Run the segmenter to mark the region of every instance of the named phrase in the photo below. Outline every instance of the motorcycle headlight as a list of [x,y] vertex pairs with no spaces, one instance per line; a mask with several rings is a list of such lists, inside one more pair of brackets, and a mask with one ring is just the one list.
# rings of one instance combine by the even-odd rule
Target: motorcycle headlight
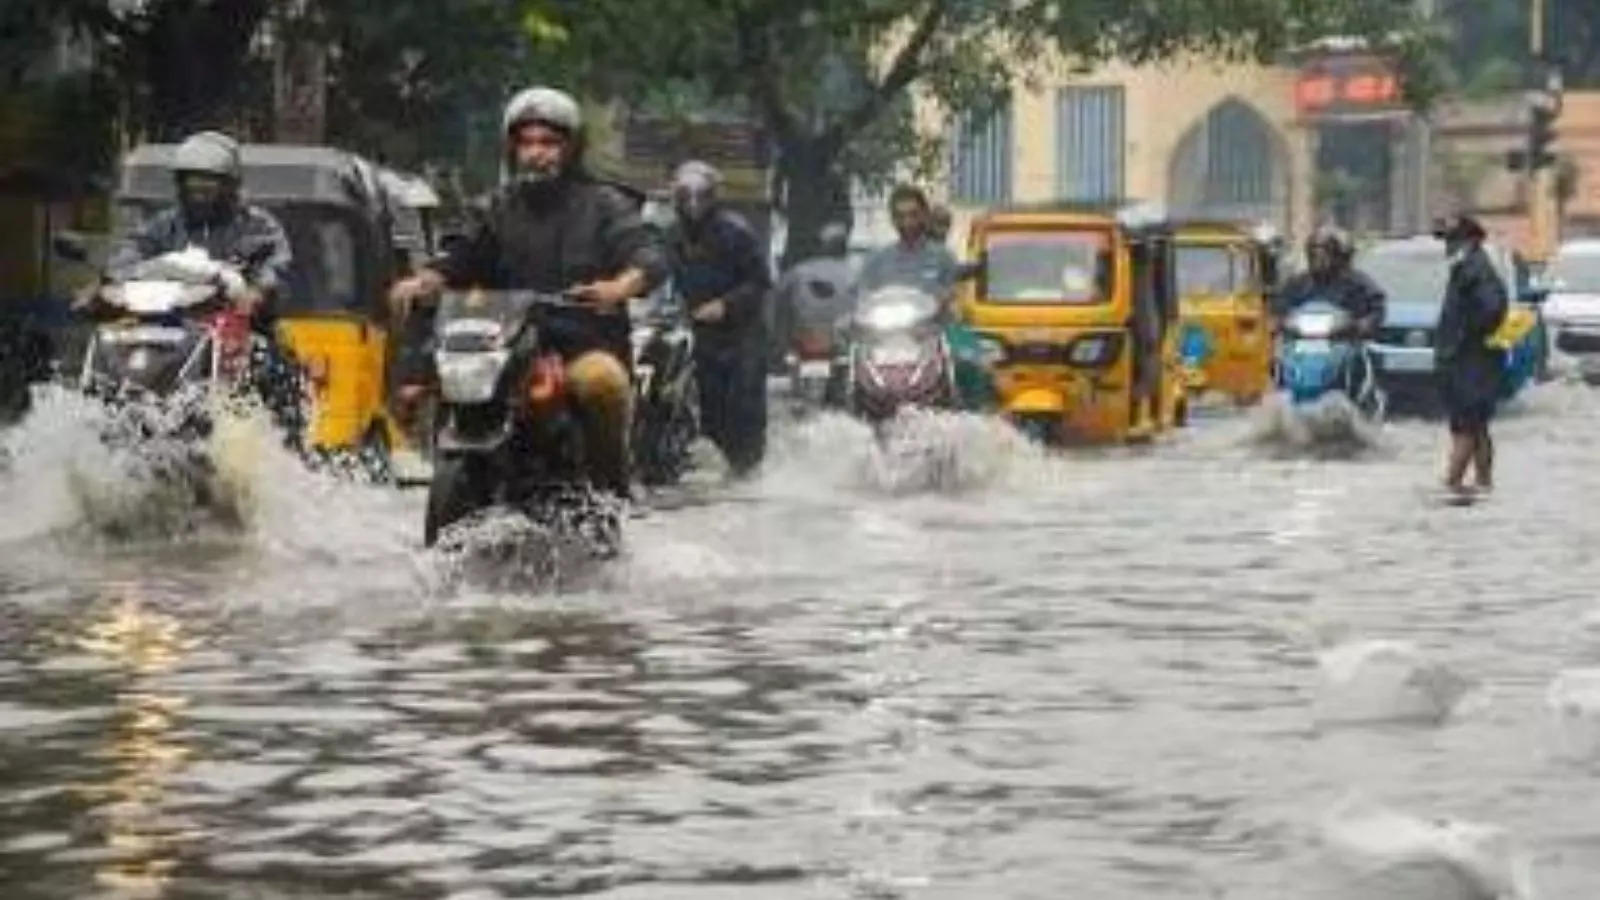
[[448,401],[454,403],[483,403],[492,399],[501,375],[510,357],[510,352],[506,350],[466,353],[442,352],[435,355],[441,395]]
[[468,354],[500,350],[507,336],[504,328],[499,322],[487,319],[461,319],[446,323],[440,335],[440,345],[443,350],[460,354]]

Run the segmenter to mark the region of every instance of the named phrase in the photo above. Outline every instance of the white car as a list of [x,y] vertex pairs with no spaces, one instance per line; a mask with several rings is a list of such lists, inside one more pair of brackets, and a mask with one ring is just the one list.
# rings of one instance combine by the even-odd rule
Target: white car
[[1586,381],[1600,382],[1600,239],[1571,240],[1562,246],[1541,279],[1542,286],[1549,291],[1543,312],[1552,334],[1552,361],[1559,369],[1578,372]]

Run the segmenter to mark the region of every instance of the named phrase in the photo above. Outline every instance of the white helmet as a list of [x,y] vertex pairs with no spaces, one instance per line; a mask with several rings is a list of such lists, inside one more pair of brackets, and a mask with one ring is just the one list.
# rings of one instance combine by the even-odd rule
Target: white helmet
[[193,135],[184,140],[176,150],[173,163],[173,171],[180,175],[187,173],[202,173],[220,176],[237,182],[242,176],[242,165],[240,149],[237,141],[225,134],[214,131],[205,131]]
[[507,134],[517,127],[534,122],[542,123],[576,136],[583,128],[582,112],[578,103],[571,95],[559,90],[542,86],[537,86],[523,90],[511,99],[505,107],[501,131]]

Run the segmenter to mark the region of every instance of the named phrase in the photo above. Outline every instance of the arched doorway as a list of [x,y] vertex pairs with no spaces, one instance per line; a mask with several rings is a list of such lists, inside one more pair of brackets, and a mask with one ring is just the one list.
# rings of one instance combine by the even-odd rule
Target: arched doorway
[[1285,142],[1269,121],[1252,106],[1234,97],[1218,103],[1182,137],[1172,157],[1169,172],[1169,203],[1176,214],[1183,216],[1269,221],[1286,230],[1289,226],[1289,161]]

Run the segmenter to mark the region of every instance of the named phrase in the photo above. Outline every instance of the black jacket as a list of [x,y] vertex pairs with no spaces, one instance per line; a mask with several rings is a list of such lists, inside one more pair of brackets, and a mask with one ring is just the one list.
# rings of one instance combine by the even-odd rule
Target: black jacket
[[1302,273],[1289,280],[1278,293],[1274,308],[1275,315],[1281,319],[1299,306],[1317,300],[1325,301],[1341,308],[1357,321],[1371,317],[1375,326],[1381,322],[1386,308],[1386,296],[1380,287],[1364,274],[1353,269],[1349,269],[1327,282],[1320,282],[1309,273]]
[[766,299],[772,284],[765,256],[754,230],[744,218],[732,210],[718,209],[697,229],[692,230],[676,223],[668,232],[667,243],[675,288],[690,313],[713,300],[723,299],[728,309],[721,322],[696,324],[696,331],[703,339],[716,343],[729,343],[749,334],[764,325]]
[[1451,406],[1492,402],[1498,397],[1504,362],[1502,352],[1487,343],[1505,319],[1509,306],[1508,290],[1482,247],[1474,247],[1452,264],[1436,332],[1435,349],[1438,371],[1445,400]]
[[[612,278],[633,267],[645,273],[651,291],[668,276],[665,255],[656,236],[641,220],[638,200],[621,188],[579,172],[536,190],[513,182],[495,190],[477,212],[468,238],[453,247],[436,266],[450,287],[559,292],[587,282]],[[628,320],[625,306],[612,316],[561,314],[556,337],[558,346],[570,356],[598,343],[626,358],[628,343]]]
[[557,292],[595,280],[615,277],[627,268],[638,268],[646,274],[651,290],[667,276],[663,250],[640,217],[637,202],[618,187],[577,174],[541,190],[529,190],[511,183],[493,192],[476,215],[470,235],[447,254],[437,267],[451,287]]

